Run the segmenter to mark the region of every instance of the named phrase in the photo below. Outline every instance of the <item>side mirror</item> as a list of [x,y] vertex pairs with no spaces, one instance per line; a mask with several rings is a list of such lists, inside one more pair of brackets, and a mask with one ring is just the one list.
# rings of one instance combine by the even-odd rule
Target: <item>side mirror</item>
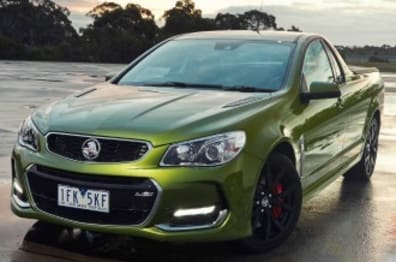
[[116,75],[114,74],[106,74],[105,77],[105,81],[109,81],[111,79]]
[[301,98],[302,100],[307,102],[311,100],[322,99],[337,98],[341,96],[341,92],[337,84],[336,83],[320,82],[312,82],[310,86],[310,91],[301,93]]

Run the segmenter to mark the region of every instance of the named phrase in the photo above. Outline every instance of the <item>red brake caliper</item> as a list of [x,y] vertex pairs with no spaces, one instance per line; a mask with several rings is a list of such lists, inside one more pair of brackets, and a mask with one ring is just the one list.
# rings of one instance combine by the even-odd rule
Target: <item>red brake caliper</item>
[[[275,204],[272,208],[272,214],[274,218],[279,218],[282,214],[282,210],[281,206],[277,205],[275,207]],[[276,185],[273,191],[274,196],[275,195],[278,195],[283,192],[283,187],[280,183]],[[281,201],[283,201],[282,199]]]

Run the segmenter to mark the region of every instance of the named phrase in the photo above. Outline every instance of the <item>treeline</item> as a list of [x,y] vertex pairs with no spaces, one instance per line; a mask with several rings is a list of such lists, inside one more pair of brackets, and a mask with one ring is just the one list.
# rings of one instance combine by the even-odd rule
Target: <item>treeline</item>
[[[0,59],[52,60],[65,61],[120,62],[129,62],[146,50],[163,39],[177,34],[205,30],[249,29],[254,30],[286,30],[277,25],[275,16],[258,10],[251,10],[241,14],[219,13],[213,18],[203,18],[201,10],[196,8],[192,0],[177,1],[174,7],[165,11],[161,18],[165,24],[159,28],[155,21],[155,17],[151,11],[137,4],[130,3],[124,7],[112,2],[105,2],[93,8],[87,15],[94,21],[85,28],[80,28],[78,32],[74,29],[69,18],[70,13],[68,9],[57,4],[50,0],[0,0]],[[300,31],[298,27],[293,26],[287,31]]]
[[371,46],[367,45],[362,47],[353,47],[337,46],[337,48],[347,61],[353,62],[357,61],[358,62],[385,63],[396,62],[396,46],[385,45],[379,46]]

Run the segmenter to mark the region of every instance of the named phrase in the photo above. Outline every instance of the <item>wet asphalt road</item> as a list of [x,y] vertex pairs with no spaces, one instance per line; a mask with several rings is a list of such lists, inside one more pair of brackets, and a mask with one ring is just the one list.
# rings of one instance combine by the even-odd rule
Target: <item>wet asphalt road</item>
[[0,62],[0,261],[98,261],[131,260],[136,261],[154,259],[160,255],[161,261],[267,261],[396,261],[396,74],[383,74],[387,87],[384,118],[380,138],[380,147],[376,170],[372,181],[368,183],[344,180],[340,178],[304,205],[298,226],[286,243],[276,250],[260,255],[248,255],[238,252],[231,244],[221,243],[177,245],[158,243],[108,235],[96,235],[76,230],[72,231],[52,232],[43,228],[35,221],[18,218],[12,214],[9,208],[10,169],[9,157],[19,124],[34,108],[97,82],[103,81],[106,73],[119,70],[123,65],[107,65],[72,63]]

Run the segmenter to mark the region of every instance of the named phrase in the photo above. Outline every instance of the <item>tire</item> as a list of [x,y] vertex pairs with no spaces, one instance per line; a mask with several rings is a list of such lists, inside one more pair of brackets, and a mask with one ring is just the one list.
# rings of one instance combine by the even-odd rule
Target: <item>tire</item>
[[278,153],[273,153],[269,158],[261,174],[255,191],[252,215],[252,236],[243,240],[239,241],[244,251],[259,253],[272,249],[278,246],[286,240],[295,228],[300,214],[302,203],[302,190],[299,176],[295,168],[290,159],[283,155]]
[[70,229],[68,228],[63,226],[42,221],[38,221],[33,227],[34,227],[34,229],[46,235],[56,235],[60,233],[65,230]]
[[363,151],[362,157],[359,162],[344,175],[346,179],[351,179],[369,181],[371,178],[374,172],[377,156],[379,131],[380,127],[379,122],[377,118],[373,118],[367,131]]
[[67,230],[71,230],[70,228],[50,223],[42,221],[37,221],[32,227],[26,235],[25,240],[33,242],[50,244],[54,244],[59,238],[63,231]]

